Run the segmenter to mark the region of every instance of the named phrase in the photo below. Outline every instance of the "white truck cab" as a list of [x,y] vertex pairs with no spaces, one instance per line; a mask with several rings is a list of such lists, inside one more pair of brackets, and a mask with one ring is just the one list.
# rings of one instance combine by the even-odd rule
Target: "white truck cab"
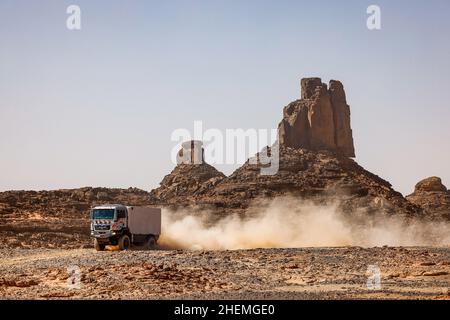
[[155,247],[161,232],[161,209],[141,206],[127,206],[119,204],[104,204],[106,205],[97,206],[91,209],[90,217],[91,219],[91,234],[94,238],[94,244],[97,251],[103,251],[106,245],[118,245],[121,250],[127,250],[133,245],[139,245],[144,246],[149,249]]

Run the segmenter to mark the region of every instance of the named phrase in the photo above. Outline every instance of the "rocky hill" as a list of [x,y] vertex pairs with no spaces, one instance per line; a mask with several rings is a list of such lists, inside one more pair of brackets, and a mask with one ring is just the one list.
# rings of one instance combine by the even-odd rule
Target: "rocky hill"
[[[364,209],[368,212],[382,211],[388,214],[400,214],[413,215],[420,214],[420,208],[409,202],[399,193],[392,189],[390,183],[364,169],[353,160],[345,156],[325,150],[317,151],[290,148],[281,146],[279,169],[275,175],[260,175],[262,165],[252,164],[248,161],[241,167],[228,177],[224,177],[215,171],[210,171],[212,167],[207,164],[191,166],[187,165],[179,165],[162,181],[161,186],[151,192],[151,202],[160,205],[168,205],[172,207],[203,207],[222,214],[237,213],[245,214],[245,210],[256,200],[261,199],[265,200],[282,196],[290,195],[323,203],[339,202],[342,209],[349,212],[356,209]],[[202,180],[199,176],[206,178]]]
[[234,208],[245,209],[250,205],[252,200],[262,198],[275,198],[281,196],[290,195],[296,198],[310,199],[322,204],[335,202],[339,203],[342,209],[349,212],[359,209],[364,209],[368,212],[382,211],[388,214],[402,214],[411,215],[418,214],[420,210],[409,202],[399,193],[392,189],[390,183],[364,169],[351,159],[344,156],[327,151],[312,151],[305,149],[297,149],[280,147],[280,167],[278,173],[274,175],[260,175],[259,165],[253,165],[248,162],[229,177],[222,180],[216,187],[205,194],[203,201],[222,208]]

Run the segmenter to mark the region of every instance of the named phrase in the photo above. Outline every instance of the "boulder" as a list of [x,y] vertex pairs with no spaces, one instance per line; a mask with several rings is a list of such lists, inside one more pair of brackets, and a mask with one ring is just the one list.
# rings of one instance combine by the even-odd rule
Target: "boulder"
[[442,183],[441,179],[438,177],[430,177],[420,181],[416,184],[414,192],[406,197],[408,201],[422,208],[425,212],[427,217],[434,219],[439,219],[450,220],[450,191]]
[[447,192],[447,188],[442,183],[442,182],[441,178],[437,177],[433,176],[435,177],[430,177],[423,180],[422,180],[416,184],[415,188],[415,192],[442,192],[446,193]]

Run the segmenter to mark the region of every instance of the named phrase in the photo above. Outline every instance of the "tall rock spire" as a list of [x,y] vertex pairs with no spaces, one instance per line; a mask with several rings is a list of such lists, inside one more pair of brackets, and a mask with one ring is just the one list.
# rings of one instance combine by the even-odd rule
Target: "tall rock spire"
[[283,119],[278,127],[280,144],[288,147],[297,148],[303,148],[313,150],[329,150],[337,152],[349,157],[354,157],[355,155],[352,132],[350,125],[350,108],[347,104],[344,88],[341,82],[332,79],[329,84],[329,88],[322,82],[320,78],[305,78],[301,80],[301,99],[293,102],[284,108],[283,113]]

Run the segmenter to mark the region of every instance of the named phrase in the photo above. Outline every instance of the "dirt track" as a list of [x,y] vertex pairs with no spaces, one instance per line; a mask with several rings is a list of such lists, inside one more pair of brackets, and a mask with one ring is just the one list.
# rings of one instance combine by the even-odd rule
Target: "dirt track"
[[[118,251],[96,252],[92,249],[61,250],[51,249],[0,249],[0,299],[46,299],[50,298],[91,299],[170,299],[177,298],[204,299],[208,298],[267,299],[450,299],[450,248],[365,248],[353,247],[339,248],[263,249],[228,251],[179,251],[169,250],[116,252]],[[371,290],[367,287],[368,265],[377,265],[381,271],[381,290]],[[81,271],[80,288],[68,289],[67,284],[68,274],[67,267],[77,265]]]

